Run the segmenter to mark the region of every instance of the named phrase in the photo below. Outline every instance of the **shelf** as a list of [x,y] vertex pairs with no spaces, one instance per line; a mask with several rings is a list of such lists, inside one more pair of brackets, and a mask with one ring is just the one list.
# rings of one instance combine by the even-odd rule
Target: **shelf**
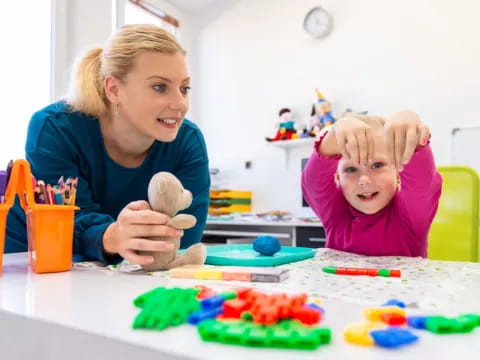
[[297,147],[309,145],[313,145],[316,140],[316,138],[311,137],[309,138],[298,139],[290,140],[284,140],[269,142],[268,144],[276,147],[283,148],[287,149]]
[[290,158],[290,150],[296,148],[300,147],[313,149],[313,144],[318,139],[311,137],[309,138],[298,139],[290,140],[283,140],[271,142],[268,143],[269,146],[273,146],[279,148],[285,149],[285,159],[286,167],[289,168]]

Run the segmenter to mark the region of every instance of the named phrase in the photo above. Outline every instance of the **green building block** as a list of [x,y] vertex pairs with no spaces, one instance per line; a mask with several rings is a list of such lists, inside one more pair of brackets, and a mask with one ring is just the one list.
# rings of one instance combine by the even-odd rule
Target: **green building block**
[[323,344],[328,344],[331,340],[331,331],[327,328],[315,328],[307,327],[294,320],[283,320],[272,326],[259,325],[251,322],[233,321],[220,321],[212,319],[203,322],[198,326],[198,330],[201,337],[204,341],[213,341],[222,343],[256,347],[267,347],[284,348],[307,349],[312,350]]
[[133,302],[135,306],[141,308],[147,303],[150,298],[161,298],[162,294],[166,293],[166,288],[162,287],[159,287],[140,295],[136,298],[135,298]]
[[436,333],[441,334],[464,333],[471,332],[475,327],[480,325],[480,316],[476,314],[463,314],[456,318],[450,318],[439,316],[431,316],[427,317],[425,324],[425,328],[430,331]]
[[135,329],[142,328],[162,330],[170,326],[177,326],[186,322],[190,314],[201,309],[200,302],[196,299],[199,289],[191,289],[173,288],[169,289],[160,287],[141,295],[134,300],[134,304],[142,309],[135,319],[132,326]]
[[425,328],[430,331],[436,333],[443,334],[447,334],[456,332],[457,326],[455,319],[445,317],[441,316],[429,316],[425,323]]
[[224,292],[219,294],[220,295],[226,300],[236,299],[237,297],[237,293],[232,291],[228,292]]
[[253,315],[248,311],[243,311],[241,315],[241,319],[245,320],[246,321],[253,321]]
[[478,314],[462,314],[458,317],[461,318],[468,318],[475,322],[476,325],[474,326],[480,326],[480,315]]
[[460,316],[455,319],[456,321],[456,332],[464,333],[468,332],[471,332],[477,325],[477,319],[470,316]]

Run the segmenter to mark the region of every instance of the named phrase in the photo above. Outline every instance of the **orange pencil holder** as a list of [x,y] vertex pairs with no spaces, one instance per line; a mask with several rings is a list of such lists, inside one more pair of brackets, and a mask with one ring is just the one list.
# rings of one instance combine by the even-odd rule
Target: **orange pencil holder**
[[7,207],[5,203],[1,203],[3,204],[0,204],[0,274],[1,276],[3,265],[3,255],[5,243],[6,222],[8,213],[10,207]]
[[7,214],[13,204],[15,195],[19,195],[21,205],[26,214],[29,260],[32,269],[37,273],[43,273],[60,272],[70,270],[72,265],[74,221],[74,211],[80,208],[73,205],[56,205],[36,204],[33,193],[32,176],[29,163],[25,160],[18,160],[13,163],[9,182],[7,186],[5,203],[0,204],[0,275],[2,270],[2,260],[4,249]]

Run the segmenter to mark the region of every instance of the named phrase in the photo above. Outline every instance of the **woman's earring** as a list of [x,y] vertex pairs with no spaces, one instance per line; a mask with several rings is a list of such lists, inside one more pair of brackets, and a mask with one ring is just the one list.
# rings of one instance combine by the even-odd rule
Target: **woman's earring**
[[115,117],[119,117],[120,116],[119,111],[119,104],[117,104],[119,103],[115,104],[114,109],[114,113]]

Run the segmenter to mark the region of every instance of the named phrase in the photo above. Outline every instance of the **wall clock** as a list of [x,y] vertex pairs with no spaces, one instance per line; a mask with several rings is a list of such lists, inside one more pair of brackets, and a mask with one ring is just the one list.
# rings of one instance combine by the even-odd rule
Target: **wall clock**
[[327,10],[320,6],[311,9],[305,16],[303,24],[304,31],[313,38],[317,39],[321,39],[327,37],[333,29],[333,17]]

